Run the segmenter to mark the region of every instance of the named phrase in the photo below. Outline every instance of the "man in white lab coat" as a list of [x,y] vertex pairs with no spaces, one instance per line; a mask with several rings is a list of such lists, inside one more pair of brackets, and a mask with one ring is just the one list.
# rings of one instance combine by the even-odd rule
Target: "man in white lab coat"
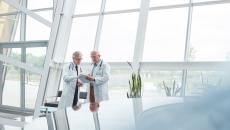
[[72,56],[73,62],[70,63],[65,66],[63,70],[63,74],[64,86],[62,95],[60,100],[59,107],[60,108],[65,108],[71,106],[74,110],[78,110],[81,106],[81,105],[78,101],[79,97],[80,87],[83,85],[81,81],[77,79],[77,77],[82,71],[80,64],[81,64],[82,56],[81,52],[77,51],[75,52],[74,52]]
[[101,101],[108,100],[109,96],[108,95],[108,82],[110,78],[110,68],[109,64],[105,62],[101,59],[100,54],[98,51],[92,51],[91,54],[91,58],[93,63],[92,65],[92,69],[91,74],[89,74],[86,78],[91,81],[90,86],[90,87],[88,90],[88,96],[90,103],[90,110],[93,112],[97,111],[99,107],[99,104]]

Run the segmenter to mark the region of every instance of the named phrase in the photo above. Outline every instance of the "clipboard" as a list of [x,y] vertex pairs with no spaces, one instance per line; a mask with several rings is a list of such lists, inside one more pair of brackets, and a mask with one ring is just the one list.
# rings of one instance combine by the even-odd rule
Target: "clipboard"
[[84,74],[80,74],[78,77],[78,79],[82,81],[84,83],[89,83],[91,82],[87,79],[85,78],[89,75]]

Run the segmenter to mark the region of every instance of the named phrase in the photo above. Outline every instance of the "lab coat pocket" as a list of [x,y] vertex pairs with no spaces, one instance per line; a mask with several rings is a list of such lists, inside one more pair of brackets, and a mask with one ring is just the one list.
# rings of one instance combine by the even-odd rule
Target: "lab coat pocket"
[[102,70],[98,70],[96,73],[97,76],[102,76]]

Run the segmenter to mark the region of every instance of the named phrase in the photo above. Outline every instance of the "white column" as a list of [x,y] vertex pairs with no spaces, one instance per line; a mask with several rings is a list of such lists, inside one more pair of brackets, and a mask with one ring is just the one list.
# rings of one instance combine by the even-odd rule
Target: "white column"
[[[140,9],[139,18],[138,26],[137,30],[135,46],[133,60],[133,65],[134,71],[138,72],[137,71],[139,67],[139,63],[142,61],[144,46],[145,39],[145,35],[147,24],[149,8],[149,4],[150,0],[142,0]],[[135,119],[136,122],[136,117],[141,111],[142,113],[142,100],[140,99],[133,99],[133,107]]]
[[55,14],[54,19],[51,30],[50,38],[46,55],[44,66],[44,71],[43,71],[41,80],[38,93],[35,107],[34,118],[38,117],[40,112],[40,107],[44,102],[44,97],[47,96],[47,97],[51,96],[56,95],[59,85],[61,79],[62,67],[66,53],[70,33],[72,24],[72,17],[74,13],[76,2],[76,0],[58,0],[56,5],[57,5]]
[[138,25],[136,36],[135,46],[133,58],[133,66],[135,70],[137,70],[139,66],[139,64],[142,60],[144,47],[145,37],[147,22],[148,19],[149,5],[150,0],[142,0],[141,5],[139,16],[139,20]]
[[97,29],[95,38],[94,49],[97,50],[99,49],[99,45],[101,34],[103,22],[104,16],[104,12],[106,1],[107,0],[102,0],[101,6],[100,13],[98,21]]
[[[26,73],[24,69],[20,69],[20,106],[21,108],[25,108],[25,75]],[[22,13],[21,15],[20,32],[20,41],[26,41],[26,14]],[[21,62],[26,62],[26,48],[24,47],[22,48],[21,49]],[[22,2],[21,6],[25,8],[27,7],[27,0],[22,0]]]
[[[184,62],[188,62],[189,61],[190,47],[190,40],[191,32],[192,18],[193,8],[192,4],[192,0],[190,0],[188,14],[187,26],[186,37],[185,45],[184,58]],[[187,84],[187,80],[188,70],[186,69],[185,68],[182,72],[182,83],[181,96],[185,97],[183,96],[185,96],[185,91]]]

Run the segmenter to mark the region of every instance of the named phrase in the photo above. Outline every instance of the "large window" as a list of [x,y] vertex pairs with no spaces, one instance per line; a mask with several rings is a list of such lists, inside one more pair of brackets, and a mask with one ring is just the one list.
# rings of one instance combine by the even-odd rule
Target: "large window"
[[[11,6],[7,3],[2,0],[0,0],[0,7],[1,11],[0,9],[0,14],[12,12],[17,10]],[[17,2],[19,2],[19,0],[14,0]]]
[[[168,62],[169,69],[159,70],[143,68],[141,72],[143,83],[143,97],[154,96],[165,96],[166,92],[163,85],[173,88],[174,82],[176,87],[182,87],[182,69],[170,70],[172,62],[184,62],[184,57],[186,41],[186,33],[190,39],[189,48],[189,61],[193,62],[214,61],[230,61],[230,40],[229,36],[230,32],[230,6],[229,2],[220,4],[214,2],[210,5],[205,5],[205,2],[212,1],[222,1],[220,0],[193,0],[192,3],[203,2],[203,4],[193,4],[191,27],[191,32],[187,31],[188,22],[189,4],[190,0],[150,0],[147,24],[142,62]],[[114,99],[121,98],[126,98],[126,94],[129,88],[129,83],[131,72],[128,68],[128,64],[122,64],[128,61],[133,61],[134,52],[140,9],[142,0],[106,0],[105,5],[104,13],[99,14],[102,6],[102,0],[76,0],[76,4],[72,26],[65,61],[68,62],[72,61],[72,53],[80,50],[83,54],[83,62],[88,62],[82,65],[84,73],[90,73],[91,69],[88,63],[91,61],[90,54],[94,47],[97,38],[99,49],[105,62],[123,62],[116,67],[117,63],[111,63],[111,78],[109,82],[109,88],[110,98]],[[188,68],[187,83],[185,94],[187,96],[199,95],[207,88],[220,86],[223,72],[219,71],[192,70],[192,72]],[[17,11],[2,0],[0,0],[0,42],[13,41],[20,41],[20,29],[21,19],[20,15],[12,14],[2,14]],[[11,65],[3,64],[7,66],[6,78],[3,95],[3,104],[7,105],[20,107],[20,94],[21,88],[20,73],[20,69]],[[29,16],[26,16],[26,41],[35,40],[49,40],[51,29]],[[41,76],[30,72],[26,71],[25,79],[25,103],[27,108],[33,108],[35,103],[39,85]],[[53,0],[27,0],[28,4],[28,9],[48,20],[52,23],[53,19]],[[42,67],[43,65],[46,52],[46,48],[28,48],[26,52],[26,62],[36,67]],[[13,49],[10,56],[18,60],[21,58],[21,49]],[[98,27],[99,15],[102,15],[102,26]],[[12,49],[8,48],[4,50],[4,55]],[[180,91],[176,96],[180,96]],[[149,63],[150,66],[154,64]]]
[[[16,107],[20,107],[20,68],[18,68],[14,66],[6,64],[5,65],[7,66],[7,70],[6,74],[4,87],[3,92],[3,99],[2,103],[3,105],[7,105]],[[12,49],[10,54],[9,57],[14,58],[16,60],[20,60],[20,56],[21,54],[20,49]]]
[[[171,94],[175,93],[175,96],[180,96],[181,92],[181,87],[182,89],[181,83],[182,75],[182,71],[166,71],[148,70],[143,68],[141,73],[143,81],[143,95],[144,97],[161,96],[167,96],[166,91],[167,93],[166,87],[170,88],[171,90]],[[175,91],[172,90],[174,89]]]
[[16,27],[15,21],[17,21],[16,17],[18,16],[16,15],[10,15],[6,16],[0,16],[0,41],[3,42],[7,42],[13,39],[14,29],[14,27]]
[[122,99],[127,97],[127,94],[129,86],[129,81],[131,77],[131,71],[129,69],[125,69],[125,70],[120,68],[116,68],[116,69],[112,67],[110,68],[112,68],[111,73],[111,77],[109,83],[109,93],[110,99]]
[[[26,30],[26,39],[27,41],[32,40],[49,40],[50,32],[51,31],[50,27],[47,26],[43,24],[29,16],[27,16],[27,21],[26,25],[27,23]],[[43,17],[49,21],[51,22],[52,20],[52,11],[40,11],[42,12],[37,12],[37,14]]]
[[224,72],[220,71],[188,71],[188,75],[186,91],[186,96],[195,96],[200,95],[206,90],[212,88],[216,88],[214,89],[220,88],[224,86],[225,80],[224,81],[226,74]]
[[125,13],[125,14],[105,15],[102,30],[99,47],[99,51],[101,51],[103,58],[107,61],[121,61],[125,62],[128,61],[132,61],[133,55],[134,46],[136,37],[136,33],[138,20],[138,13]]
[[[7,66],[6,77],[3,92],[3,105],[7,105],[11,106],[20,107],[20,100],[22,95],[20,95],[21,89],[20,73],[21,69],[12,65],[8,64],[3,65]],[[26,71],[25,78],[25,107],[28,108],[34,108],[35,103],[37,94],[41,76],[37,74],[32,73],[28,71]],[[44,63],[44,60],[46,52],[46,48],[42,48],[38,47],[40,48],[27,48],[26,51],[26,63],[28,63],[32,66],[39,67],[37,68],[42,68]],[[22,60],[21,59],[21,49],[19,48],[12,48],[9,57],[13,58],[18,61]],[[10,51],[10,49],[7,50]]]
[[133,9],[140,8],[141,2],[141,0],[106,0],[106,4],[105,11],[109,11],[122,10]]
[[[15,33],[14,28],[16,27],[18,19],[16,14],[7,15],[3,15],[6,13],[10,13],[15,11],[17,10],[2,0],[0,0],[0,15],[1,13],[0,20],[0,42],[3,42],[13,40],[14,35]],[[17,2],[19,2],[19,0],[14,1]]]
[[208,6],[194,7],[193,14],[192,28],[191,37],[191,51],[193,55],[192,54],[191,60],[194,61],[224,61],[229,60],[230,54],[230,40],[229,36],[230,32],[230,16],[230,4],[222,4],[220,5],[214,5]]
[[[25,80],[25,104],[26,108],[34,108],[35,106],[36,98],[37,97],[33,95],[37,95],[40,81],[41,77],[41,75],[36,74],[26,71]],[[30,64],[35,67],[41,68],[43,67],[46,53],[46,48],[44,47],[39,47],[37,48],[27,48],[26,51],[26,62]]]
[[94,13],[98,13],[100,11],[101,3],[102,0],[78,0],[76,1],[75,14],[79,14]]
[[186,31],[187,19],[188,9],[186,8],[181,8],[177,9],[171,9],[155,11],[150,11],[148,21],[146,34],[145,45],[143,56],[143,61],[182,61],[183,59],[185,45]]
[[28,9],[33,9],[48,8],[53,7],[53,0],[28,0]]
[[93,50],[95,38],[97,26],[98,20],[98,16],[93,16],[91,17],[87,17],[75,18],[73,21],[73,23],[69,41],[68,46],[66,57],[66,61],[72,61],[72,53],[75,51],[81,51],[83,54],[83,61],[86,62],[90,62],[90,51]]

